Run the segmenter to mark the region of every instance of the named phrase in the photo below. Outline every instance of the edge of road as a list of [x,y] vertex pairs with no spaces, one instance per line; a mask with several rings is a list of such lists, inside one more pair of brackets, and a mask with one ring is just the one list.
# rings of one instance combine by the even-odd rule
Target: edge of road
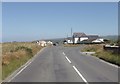
[[48,47],[45,47],[43,48],[38,52],[36,53],[38,54],[36,54],[24,64],[12,73],[6,78],[0,82],[0,84],[3,82],[9,82],[22,72],[23,70],[33,62],[38,55],[39,54]]
[[106,61],[95,56],[93,56],[89,54],[85,54],[81,52],[79,53],[82,54],[85,56],[90,56],[94,58],[99,60],[101,62],[114,67],[117,68],[119,68],[119,66]]

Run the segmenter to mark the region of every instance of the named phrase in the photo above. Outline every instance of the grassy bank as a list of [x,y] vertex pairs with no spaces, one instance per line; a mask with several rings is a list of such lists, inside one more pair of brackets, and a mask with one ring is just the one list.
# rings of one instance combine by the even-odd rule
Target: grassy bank
[[64,47],[75,47],[80,46],[80,44],[64,44]]
[[17,42],[13,43],[3,43],[2,46],[2,79],[4,79],[8,76],[18,68],[22,65],[24,64],[38,52],[42,47],[37,45],[36,43],[26,42]]
[[99,58],[109,62],[120,66],[120,54],[115,53],[111,51],[106,51],[103,49],[103,45],[101,44],[102,45],[96,44],[94,45],[85,45],[84,50],[83,48],[82,52],[91,52],[91,51],[96,53],[92,55],[98,57],[99,57]]

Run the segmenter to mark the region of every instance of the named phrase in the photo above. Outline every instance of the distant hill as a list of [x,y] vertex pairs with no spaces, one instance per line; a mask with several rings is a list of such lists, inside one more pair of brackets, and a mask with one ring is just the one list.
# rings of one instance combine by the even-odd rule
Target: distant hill
[[105,36],[101,36],[102,38],[110,40],[117,40],[118,38],[118,36],[116,35],[109,35]]

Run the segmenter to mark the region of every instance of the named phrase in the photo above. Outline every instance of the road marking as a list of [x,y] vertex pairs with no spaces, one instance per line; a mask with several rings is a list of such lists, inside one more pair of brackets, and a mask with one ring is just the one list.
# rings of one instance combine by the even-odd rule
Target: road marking
[[64,55],[65,55],[64,51],[63,54]]
[[86,84],[88,84],[87,80],[85,79],[75,66],[73,66],[73,67],[78,74]]
[[18,75],[29,65],[33,62],[30,62],[24,66],[18,73],[11,78],[8,82],[10,82]]
[[65,56],[68,62],[71,63],[73,63],[67,58],[69,57]]

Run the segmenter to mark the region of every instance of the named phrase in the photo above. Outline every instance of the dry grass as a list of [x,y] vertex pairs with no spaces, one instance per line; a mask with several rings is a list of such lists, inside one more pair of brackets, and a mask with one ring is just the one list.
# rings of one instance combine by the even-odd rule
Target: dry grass
[[4,54],[2,60],[2,65],[7,65],[13,60],[22,58],[23,56],[27,56],[27,55],[26,51],[20,50],[18,51],[10,53],[12,52],[9,52]]
[[80,46],[80,44],[64,44],[64,47],[75,47]]
[[39,51],[41,51],[39,50],[43,47],[37,45],[36,43],[26,42],[17,42],[15,43],[3,43],[2,46],[2,77],[3,79],[7,77],[9,75],[15,70],[25,63],[33,56]]
[[99,58],[112,63],[120,66],[120,55],[116,53],[114,53],[111,51],[106,51],[103,49],[103,45],[101,44],[96,44],[92,45],[85,45],[84,49],[81,51],[85,52],[83,51],[91,52],[89,51],[96,52],[96,53],[92,55],[98,57],[99,57]]
[[89,45],[84,45],[84,49],[81,51],[87,51],[87,52],[91,51],[96,52],[103,51],[103,44],[87,44]]

